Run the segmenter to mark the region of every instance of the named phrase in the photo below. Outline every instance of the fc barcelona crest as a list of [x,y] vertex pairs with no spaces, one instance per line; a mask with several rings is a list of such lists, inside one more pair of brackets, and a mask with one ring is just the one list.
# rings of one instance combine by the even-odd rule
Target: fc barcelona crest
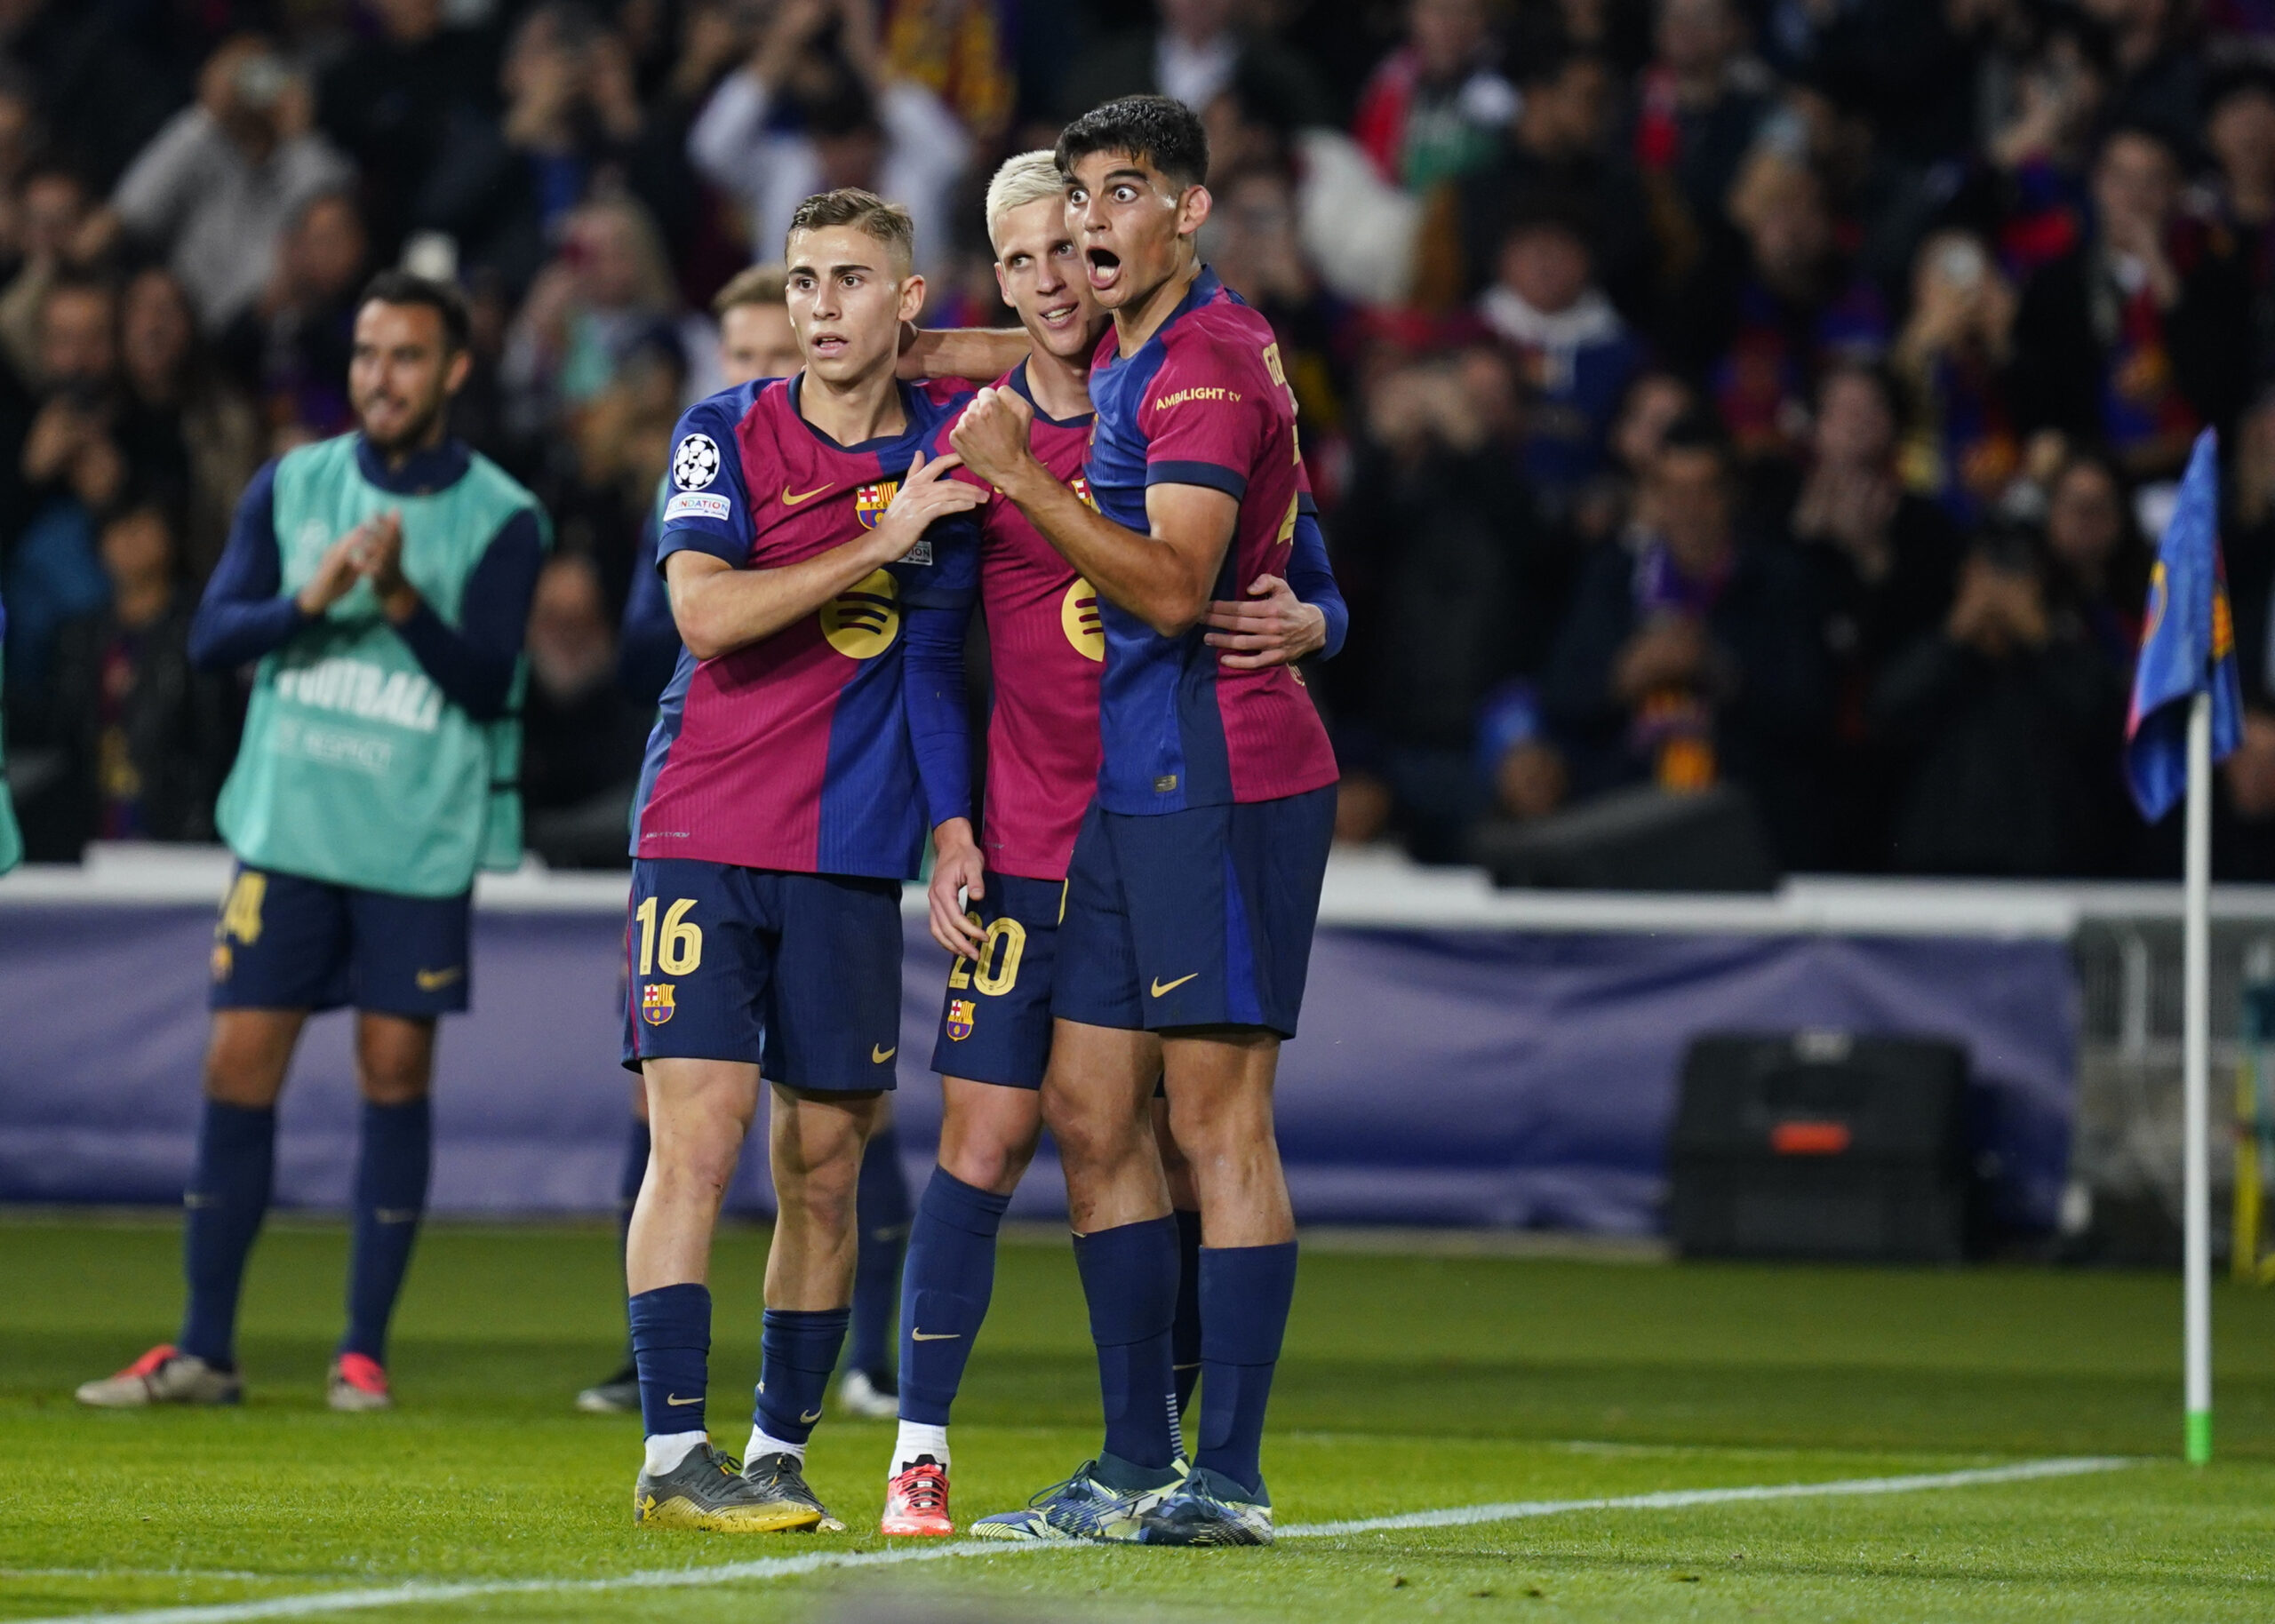
[[675,983],[649,983],[642,989],[642,1016],[648,1024],[659,1026],[668,1022],[675,1013]]
[[865,529],[874,529],[899,490],[899,481],[896,479],[880,482],[860,487],[856,493],[856,511],[859,522]]
[[946,1029],[951,1039],[960,1041],[969,1037],[974,1029],[975,1002],[970,999],[951,999],[948,1005]]

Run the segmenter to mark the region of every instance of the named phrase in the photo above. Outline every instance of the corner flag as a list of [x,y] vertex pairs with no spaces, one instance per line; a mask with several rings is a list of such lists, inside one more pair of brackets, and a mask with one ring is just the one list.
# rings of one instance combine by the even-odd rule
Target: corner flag
[[2212,1397],[2208,1145],[2210,814],[2212,764],[2237,749],[2240,730],[2240,702],[2232,623],[2218,547],[2219,507],[2215,434],[2208,428],[2198,437],[2154,567],[2127,734],[2126,770],[2132,793],[2144,816],[2155,822],[2184,796],[2183,1051],[2183,1323],[2184,1456],[2191,1464],[2204,1465],[2212,1453]]
[[2199,434],[2153,568],[2127,729],[2126,775],[2132,795],[2145,819],[2158,822],[2182,799],[2187,785],[2185,699],[2203,691],[2212,695],[2213,758],[2222,760],[2239,744],[2241,707],[2232,619],[2218,544],[2219,503],[2216,434],[2208,428]]

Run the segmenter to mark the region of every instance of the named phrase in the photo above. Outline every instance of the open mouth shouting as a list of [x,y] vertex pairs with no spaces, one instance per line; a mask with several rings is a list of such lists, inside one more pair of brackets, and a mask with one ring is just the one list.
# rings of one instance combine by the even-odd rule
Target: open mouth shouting
[[1120,279],[1122,265],[1119,256],[1111,251],[1101,247],[1090,247],[1085,251],[1086,268],[1090,284],[1094,291],[1103,293],[1114,288]]

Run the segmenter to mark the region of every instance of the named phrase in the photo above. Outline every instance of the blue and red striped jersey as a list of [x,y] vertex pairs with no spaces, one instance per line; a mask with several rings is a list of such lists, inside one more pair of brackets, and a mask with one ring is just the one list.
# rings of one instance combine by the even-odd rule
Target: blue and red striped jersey
[[[1239,501],[1238,521],[1210,597],[1236,600],[1259,574],[1286,576],[1299,514],[1309,506],[1296,434],[1296,410],[1270,325],[1205,268],[1169,320],[1132,355],[1122,358],[1110,329],[1096,354],[1089,386],[1097,416],[1085,469],[1092,497],[1106,518],[1146,534],[1145,491],[1153,484],[1193,484],[1224,491]],[[1101,683],[1101,808],[1121,814],[1167,813],[1198,806],[1276,800],[1334,784],[1339,774],[1322,722],[1293,666],[1224,672],[1200,625],[1177,637],[1162,637],[1136,616],[1101,599],[1106,652]]]
[[[705,661],[682,649],[646,752],[632,849],[636,856],[691,858],[770,870],[904,879],[916,877],[926,828],[970,807],[925,805],[904,705],[906,648],[919,634],[961,637],[977,592],[977,529],[962,518],[936,524],[915,550],[774,635]],[[970,397],[964,385],[900,386],[906,425],[898,434],[846,447],[828,439],[799,414],[800,377],[742,385],[697,403],[679,421],[657,550],[657,567],[680,549],[700,549],[739,569],[784,568],[837,547],[880,521],[915,454]]]
[[[1026,878],[1064,880],[1078,829],[1098,783],[1100,757],[1098,684],[1105,649],[1096,593],[1016,506],[1006,499],[979,509],[979,595],[986,622],[993,684],[987,736],[986,785],[979,840],[989,869]],[[996,383],[1018,393],[1036,410],[1030,431],[1030,450],[1053,476],[1086,494],[1082,470],[1092,417],[1052,420],[1034,402],[1023,362]],[[938,449],[947,451],[949,423],[938,434]],[[954,477],[981,482],[961,467]]]

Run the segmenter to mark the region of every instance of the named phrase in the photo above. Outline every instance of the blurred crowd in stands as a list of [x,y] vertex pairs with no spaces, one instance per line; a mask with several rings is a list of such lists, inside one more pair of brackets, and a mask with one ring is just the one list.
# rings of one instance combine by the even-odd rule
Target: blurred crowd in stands
[[1277,330],[1353,629],[1347,652],[1313,677],[1345,769],[1340,834],[1458,862],[1483,828],[1552,823],[1610,797],[1736,789],[1782,868],[1977,875],[2128,875],[2172,872],[2177,833],[2143,828],[2122,794],[2118,751],[2153,538],[2197,431],[2223,434],[2227,557],[2249,722],[2221,782],[2217,851],[2230,877],[2275,879],[2275,720],[2268,601],[2275,587],[2275,4],[2268,0],[0,0],[0,596],[6,601],[9,760],[36,855],[68,856],[90,840],[208,840],[241,684],[189,665],[184,631],[242,485],[264,458],[350,426],[344,378],[356,289],[387,264],[454,277],[473,301],[477,365],[456,429],[540,493],[558,529],[531,625],[528,793],[537,847],[560,861],[614,862],[656,675],[619,669],[616,630],[678,410],[718,384],[713,296],[746,263],[777,258],[788,212],[810,190],[867,185],[915,215],[930,325],[1002,324],[978,203],[994,164],[1112,94],[1160,90],[1203,111],[1215,147],[1205,255]]

